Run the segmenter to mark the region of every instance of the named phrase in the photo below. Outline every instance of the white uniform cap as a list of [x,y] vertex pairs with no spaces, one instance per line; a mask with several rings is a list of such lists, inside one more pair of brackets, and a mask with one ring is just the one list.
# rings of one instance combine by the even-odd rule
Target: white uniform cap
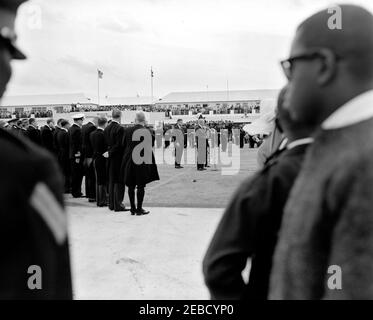
[[72,119],[76,120],[83,119],[84,119],[85,115],[83,113],[80,113],[72,115]]

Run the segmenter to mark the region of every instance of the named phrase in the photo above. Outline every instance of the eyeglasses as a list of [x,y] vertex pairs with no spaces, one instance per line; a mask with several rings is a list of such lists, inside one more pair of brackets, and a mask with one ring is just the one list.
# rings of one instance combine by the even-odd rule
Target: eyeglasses
[[[295,61],[304,60],[312,60],[318,58],[326,59],[326,54],[321,52],[322,51],[313,51],[313,52],[297,55],[289,58],[280,62],[285,75],[289,81],[290,80],[291,80],[293,74],[294,64]],[[323,49],[323,50],[328,52],[334,56],[335,61],[339,61],[343,59],[342,56],[339,55],[329,49]]]
[[281,65],[284,73],[289,81],[292,77],[294,63],[295,61],[306,60],[312,60],[318,58],[322,58],[323,56],[321,53],[317,52],[313,52],[311,53],[307,53],[294,56],[280,62]]

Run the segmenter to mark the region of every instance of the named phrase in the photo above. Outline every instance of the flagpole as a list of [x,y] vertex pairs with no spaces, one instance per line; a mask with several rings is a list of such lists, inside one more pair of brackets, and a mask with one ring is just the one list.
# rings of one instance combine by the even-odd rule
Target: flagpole
[[152,65],[151,68],[151,104],[153,104],[153,74]]
[[97,70],[97,90],[98,96],[97,94],[98,98],[98,108],[100,105],[100,95],[99,84],[100,78],[99,74],[99,70]]

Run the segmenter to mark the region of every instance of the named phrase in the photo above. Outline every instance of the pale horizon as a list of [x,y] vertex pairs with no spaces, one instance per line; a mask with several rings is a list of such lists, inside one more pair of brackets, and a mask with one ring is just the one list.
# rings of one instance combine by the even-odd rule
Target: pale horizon
[[[6,92],[6,96],[77,93],[83,93],[94,101],[97,97],[97,68],[104,72],[103,78],[100,82],[100,96],[118,97],[151,96],[150,83],[150,67],[154,72],[154,99],[160,98],[171,92],[204,91],[218,91],[227,90],[227,80],[230,90],[280,89],[286,82],[278,62],[287,56],[296,26],[306,17],[320,9],[329,7],[333,2],[321,0],[312,1],[296,0],[286,0],[246,1],[242,0],[222,1],[217,0],[178,2],[167,0],[109,0],[105,1],[93,0],[72,1],[42,0],[33,0],[21,6],[16,25],[19,38],[18,44],[28,57],[27,61],[13,62],[13,76]],[[348,1],[362,5],[372,10],[373,4],[368,1]]]

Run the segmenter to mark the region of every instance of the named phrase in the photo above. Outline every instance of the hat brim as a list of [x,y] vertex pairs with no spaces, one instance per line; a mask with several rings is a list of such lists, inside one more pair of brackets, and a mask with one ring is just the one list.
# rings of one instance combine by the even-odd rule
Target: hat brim
[[27,58],[26,55],[13,44],[12,45],[12,58],[16,60],[25,60]]

